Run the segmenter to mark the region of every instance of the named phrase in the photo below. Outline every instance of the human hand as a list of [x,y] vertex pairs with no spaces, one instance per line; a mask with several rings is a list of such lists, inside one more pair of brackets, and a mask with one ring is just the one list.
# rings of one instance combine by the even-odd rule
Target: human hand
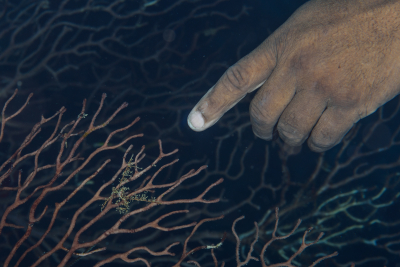
[[257,48],[228,69],[213,87],[201,99],[188,116],[188,124],[194,131],[203,131],[214,124],[232,107],[236,104],[248,93],[260,88],[250,105],[250,115],[254,134],[265,140],[271,140],[275,124],[281,138],[289,145],[301,145],[308,137],[308,144],[311,149],[318,152],[324,151],[336,145],[358,120],[372,113],[379,107],[397,95],[400,90],[400,1],[378,0],[312,0],[301,7],[279,28]]

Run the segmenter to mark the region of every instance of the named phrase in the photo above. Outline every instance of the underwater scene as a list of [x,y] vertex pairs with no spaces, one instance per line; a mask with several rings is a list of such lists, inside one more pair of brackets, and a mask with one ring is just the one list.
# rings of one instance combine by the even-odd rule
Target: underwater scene
[[263,140],[252,133],[251,102],[258,90],[250,91],[207,130],[195,132],[187,124],[188,115],[196,104],[229,68],[256,48],[279,28],[306,1],[278,0],[0,0],[0,107],[2,111],[0,137],[0,266],[17,266],[154,266],[339,266],[382,267],[400,267],[400,98],[396,97],[353,125],[340,142],[325,152],[314,152],[305,142],[294,146],[284,142],[275,129],[272,140]]

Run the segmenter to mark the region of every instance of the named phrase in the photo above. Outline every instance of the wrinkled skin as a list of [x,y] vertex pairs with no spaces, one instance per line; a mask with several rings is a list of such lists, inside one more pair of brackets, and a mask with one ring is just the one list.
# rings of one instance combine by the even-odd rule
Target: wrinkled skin
[[308,147],[317,152],[324,151],[339,143],[344,136],[358,120],[372,113],[382,105],[397,95],[400,90],[400,1],[366,0],[361,1],[351,0],[313,0],[300,7],[291,17],[256,49],[229,68],[193,109],[188,118],[189,126],[196,131],[203,131],[217,122],[221,116],[242,99],[246,94],[259,88],[250,106],[251,120],[254,134],[265,140],[271,139],[275,126],[280,136],[287,144],[295,146],[301,144],[308,138]]

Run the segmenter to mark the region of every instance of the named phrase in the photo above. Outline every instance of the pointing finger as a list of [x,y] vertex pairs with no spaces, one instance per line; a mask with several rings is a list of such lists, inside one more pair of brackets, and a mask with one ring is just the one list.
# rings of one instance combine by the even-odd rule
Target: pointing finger
[[191,111],[188,117],[188,125],[195,131],[202,131],[212,126],[231,108],[235,105],[248,93],[256,89],[262,85],[268,77],[275,65],[275,58],[269,54],[268,39],[249,54],[227,70],[214,86],[208,91]]

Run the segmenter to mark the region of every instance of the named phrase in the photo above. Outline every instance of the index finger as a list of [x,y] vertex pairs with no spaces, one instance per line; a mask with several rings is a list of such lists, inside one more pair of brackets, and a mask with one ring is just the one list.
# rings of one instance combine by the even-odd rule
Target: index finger
[[214,125],[226,112],[240,101],[247,93],[251,92],[261,86],[272,72],[276,62],[275,57],[272,57],[266,41],[249,54],[228,69],[218,81],[201,99],[192,110],[188,117],[188,124],[193,131],[202,131]]

